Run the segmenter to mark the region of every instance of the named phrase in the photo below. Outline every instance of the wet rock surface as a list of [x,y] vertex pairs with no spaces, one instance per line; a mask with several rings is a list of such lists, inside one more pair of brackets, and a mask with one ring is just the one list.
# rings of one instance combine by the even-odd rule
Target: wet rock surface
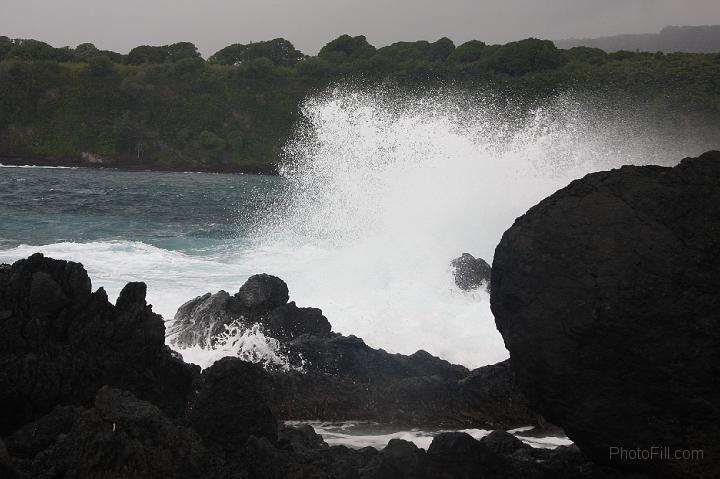
[[252,435],[269,439],[273,442],[277,441],[278,430],[277,421],[264,400],[267,377],[261,366],[243,361],[237,358],[227,357],[217,362],[203,372],[200,386],[194,399],[188,417],[188,422],[203,438],[207,442],[234,450],[238,444],[242,444]]
[[222,290],[214,294],[208,293],[187,302],[179,308],[173,320],[167,323],[167,336],[170,343],[178,347],[211,346],[215,344],[216,336],[226,330],[226,326],[235,322],[245,327],[259,325],[268,336],[282,340],[290,340],[305,334],[322,337],[330,335],[331,325],[318,308],[298,308],[294,302],[288,302],[289,298],[288,288],[284,281],[277,277],[266,274],[252,275],[234,296]]
[[[496,250],[493,267],[491,302],[497,325],[510,352],[518,383],[538,412],[565,429],[571,439],[595,461],[672,477],[720,477],[720,294],[720,152],[709,152],[696,159],[686,159],[673,169],[654,166],[629,167],[591,174],[570,184],[529,210],[506,232]],[[611,461],[609,453],[611,447],[646,450],[663,445],[672,450],[703,450],[703,460],[621,460],[618,453]]]

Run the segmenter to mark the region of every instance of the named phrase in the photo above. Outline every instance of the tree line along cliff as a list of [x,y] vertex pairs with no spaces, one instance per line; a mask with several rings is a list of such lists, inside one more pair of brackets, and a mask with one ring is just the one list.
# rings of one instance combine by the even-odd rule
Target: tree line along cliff
[[720,54],[607,52],[592,48],[557,49],[551,41],[532,39],[492,46],[476,40],[457,45],[450,40],[400,42],[377,49],[362,36],[343,35],[324,46],[316,56],[305,55],[284,39],[229,45],[204,60],[192,43],[182,42],[164,46],[138,46],[125,55],[95,48],[90,42],[73,47],[56,48],[40,41],[0,37],[0,158],[61,164],[69,162],[125,168],[273,172],[281,156],[281,147],[291,132],[303,98],[330,85],[348,81],[410,89],[445,87],[486,91],[528,106],[567,91],[619,99],[630,98],[647,106],[652,112],[686,125],[720,125]]

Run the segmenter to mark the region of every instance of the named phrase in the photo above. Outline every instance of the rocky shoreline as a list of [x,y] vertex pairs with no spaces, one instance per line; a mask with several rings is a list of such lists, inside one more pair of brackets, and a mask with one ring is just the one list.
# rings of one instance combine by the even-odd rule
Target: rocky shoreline
[[[440,478],[707,478],[718,477],[720,337],[720,152],[710,152],[696,159],[685,159],[676,168],[630,167],[588,175],[547,198],[515,222],[498,245],[492,270],[469,256],[460,262],[482,276],[466,283],[476,286],[490,282],[492,309],[512,359],[471,371],[421,351],[407,356],[370,348],[359,338],[336,334],[320,309],[296,307],[283,280],[267,274],[254,275],[235,293],[209,293],[187,302],[167,325],[146,302],[144,283],[128,283],[113,305],[102,288],[92,291],[88,274],[80,264],[35,255],[0,268],[0,475],[11,478]],[[496,429],[480,441],[461,431],[436,434],[427,450],[395,438],[383,449],[330,446],[309,426],[289,427],[283,422],[292,419],[364,419],[398,425]],[[165,342],[181,347],[212,345],[218,333],[229,325],[254,326],[275,340],[294,369],[269,368],[234,357],[223,358],[204,370],[185,362]],[[549,450],[532,448],[504,430],[533,423],[542,428],[545,418],[562,427],[577,444]],[[654,446],[703,451],[702,458],[613,458],[612,448],[641,451]]]
[[[252,319],[271,318],[264,331],[286,339],[294,352],[307,354],[305,371],[275,371],[229,356],[204,369],[185,363],[165,343],[163,320],[146,304],[144,283],[128,283],[113,306],[102,288],[92,293],[88,276],[81,264],[35,255],[0,268],[0,317],[4,334],[0,346],[0,419],[3,448],[0,463],[8,477],[204,477],[219,478],[242,477],[436,477],[442,471],[463,471],[459,477],[524,477],[528,471],[539,477],[556,477],[589,466],[577,448],[534,449],[501,430],[479,441],[464,433],[440,433],[427,452],[408,441],[392,440],[382,451],[327,445],[311,428],[283,426],[285,419],[349,418],[356,415],[400,425],[457,425],[502,428],[535,420],[514,383],[508,362],[471,371],[421,352],[407,357],[369,348],[361,339],[334,334],[319,310],[289,304],[286,286],[280,279],[265,274],[250,278],[237,294],[235,307]],[[192,310],[199,331],[205,328],[195,299],[179,309],[178,323]]]

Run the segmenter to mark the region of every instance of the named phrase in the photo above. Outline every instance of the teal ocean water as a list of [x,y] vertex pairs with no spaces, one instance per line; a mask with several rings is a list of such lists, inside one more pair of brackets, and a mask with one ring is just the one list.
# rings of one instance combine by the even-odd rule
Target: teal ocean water
[[68,242],[116,242],[135,241],[161,248],[193,255],[217,252],[231,241],[246,237],[254,218],[266,208],[273,197],[283,194],[283,178],[267,176],[190,173],[127,172],[112,170],[34,167],[26,168],[7,167],[0,172],[0,248],[9,249],[23,244],[38,245]]

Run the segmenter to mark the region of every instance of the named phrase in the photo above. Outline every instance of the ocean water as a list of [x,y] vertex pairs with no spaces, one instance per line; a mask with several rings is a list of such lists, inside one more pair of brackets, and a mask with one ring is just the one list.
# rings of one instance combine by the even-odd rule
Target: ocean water
[[[130,172],[90,169],[0,168],[0,262],[11,262],[39,251],[52,257],[83,262],[96,288],[103,286],[113,300],[127,281],[146,281],[149,303],[168,320],[183,302],[209,291],[236,291],[251,274],[266,272],[284,278],[297,305],[320,307],[338,332],[362,336],[369,345],[407,354],[420,349],[472,368],[496,362],[508,356],[491,314],[486,291],[462,292],[455,287],[449,262],[465,251],[492,261],[495,245],[514,219],[547,195],[586,173],[627,164],[674,164],[682,157],[695,156],[711,146],[680,131],[661,131],[636,110],[621,112],[563,96],[529,113],[486,97],[445,91],[400,96],[383,90],[363,91],[340,87],[308,99],[302,107],[298,124],[286,147],[280,177],[191,173]],[[247,349],[270,348],[261,358],[274,357],[272,341],[245,331],[234,331],[216,351],[184,351],[187,359],[205,366],[223,355],[247,353]]]

